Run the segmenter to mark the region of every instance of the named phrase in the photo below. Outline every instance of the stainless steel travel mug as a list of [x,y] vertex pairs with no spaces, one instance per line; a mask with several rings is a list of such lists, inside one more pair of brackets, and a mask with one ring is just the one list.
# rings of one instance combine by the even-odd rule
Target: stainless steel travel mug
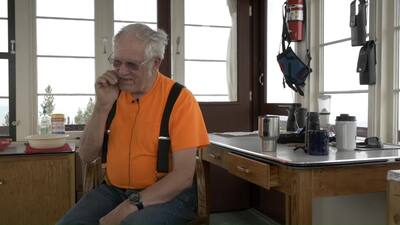
[[279,137],[279,117],[277,116],[259,116],[258,120],[259,128],[259,135],[262,139],[262,147],[263,151],[276,151],[277,145],[277,140]]

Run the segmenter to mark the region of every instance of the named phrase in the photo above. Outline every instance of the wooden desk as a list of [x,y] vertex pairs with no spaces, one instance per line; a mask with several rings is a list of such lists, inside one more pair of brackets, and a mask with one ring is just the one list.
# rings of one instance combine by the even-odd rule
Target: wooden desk
[[310,156],[301,151],[294,152],[292,147],[278,145],[278,152],[266,152],[259,137],[255,136],[241,137],[229,137],[211,134],[210,139],[212,144],[200,153],[205,167],[210,163],[220,166],[232,174],[267,189],[272,189],[285,193],[286,205],[286,224],[312,224],[312,199],[318,197],[336,196],[386,191],[386,175],[388,170],[400,169],[400,150],[394,150],[360,152],[350,151],[342,152],[332,148],[328,156]]

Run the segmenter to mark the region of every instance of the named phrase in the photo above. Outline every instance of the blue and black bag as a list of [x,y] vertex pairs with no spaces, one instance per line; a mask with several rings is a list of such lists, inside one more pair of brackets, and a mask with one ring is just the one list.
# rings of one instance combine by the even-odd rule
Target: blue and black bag
[[284,77],[284,81],[283,83],[285,87],[285,83],[292,89],[297,92],[302,96],[304,96],[303,88],[305,85],[305,81],[311,72],[311,68],[304,63],[293,51],[289,46],[284,51],[277,56],[277,59]]

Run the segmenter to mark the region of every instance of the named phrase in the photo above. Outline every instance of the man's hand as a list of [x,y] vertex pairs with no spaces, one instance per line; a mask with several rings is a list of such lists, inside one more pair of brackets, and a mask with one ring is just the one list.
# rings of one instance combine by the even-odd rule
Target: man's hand
[[136,211],[138,211],[137,210],[136,206],[132,205],[128,200],[123,201],[123,202],[110,212],[99,220],[100,225],[115,225],[120,224],[122,220],[128,216],[130,214]]
[[101,108],[100,109],[110,110],[108,109],[110,109],[117,98],[119,93],[118,82],[118,77],[115,71],[111,70],[107,71],[103,74],[97,79],[95,84],[96,96],[96,106]]

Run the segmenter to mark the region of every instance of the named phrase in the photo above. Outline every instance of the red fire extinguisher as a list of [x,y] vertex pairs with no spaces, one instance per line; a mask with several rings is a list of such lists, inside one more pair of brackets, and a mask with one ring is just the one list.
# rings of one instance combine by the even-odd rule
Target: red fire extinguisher
[[306,0],[287,0],[287,21],[288,29],[291,41],[298,42],[303,40],[304,36],[304,17],[305,19],[304,10],[304,6],[305,8],[304,1]]

